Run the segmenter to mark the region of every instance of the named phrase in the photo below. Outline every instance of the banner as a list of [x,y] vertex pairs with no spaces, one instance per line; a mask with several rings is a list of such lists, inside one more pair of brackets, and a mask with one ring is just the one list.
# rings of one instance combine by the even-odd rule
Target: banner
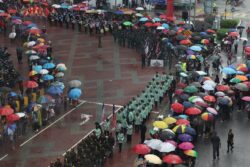
[[164,67],[164,61],[163,60],[155,59],[151,59],[150,62],[150,66],[153,67]]

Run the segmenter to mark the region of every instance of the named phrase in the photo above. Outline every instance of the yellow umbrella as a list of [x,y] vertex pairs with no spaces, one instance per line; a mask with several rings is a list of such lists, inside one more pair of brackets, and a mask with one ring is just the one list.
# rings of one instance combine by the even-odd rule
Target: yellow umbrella
[[37,40],[42,43],[46,42],[44,41],[46,40],[42,38],[38,38]]
[[26,43],[23,43],[23,47],[27,47],[28,42],[24,42]]
[[172,124],[176,122],[177,120],[175,118],[171,117],[166,117],[163,121],[167,124]]
[[169,126],[163,121],[155,121],[154,123],[153,121],[153,126],[158,128],[161,129],[165,129]]
[[158,165],[162,164],[162,160],[157,156],[153,154],[148,154],[144,156],[145,160],[150,163],[154,164],[158,164]]
[[186,125],[179,125],[175,126],[172,130],[176,133],[185,133]]

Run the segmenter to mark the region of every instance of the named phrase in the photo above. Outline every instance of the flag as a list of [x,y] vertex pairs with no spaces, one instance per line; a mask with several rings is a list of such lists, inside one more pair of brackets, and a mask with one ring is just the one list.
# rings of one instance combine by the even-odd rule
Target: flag
[[115,109],[115,105],[113,103],[113,110],[112,114],[113,112],[112,121],[112,129],[116,127],[116,116]]
[[106,118],[105,106],[103,102],[102,107],[102,116],[101,121],[104,122]]

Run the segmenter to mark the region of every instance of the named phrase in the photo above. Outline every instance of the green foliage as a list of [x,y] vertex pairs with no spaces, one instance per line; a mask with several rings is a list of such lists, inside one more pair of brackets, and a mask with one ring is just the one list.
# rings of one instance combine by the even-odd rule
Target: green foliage
[[213,21],[215,20],[215,16],[211,15],[207,16],[206,16],[204,21],[207,23],[210,23],[208,24],[213,25]]
[[217,39],[221,41],[226,35],[226,34],[228,31],[228,29],[222,28],[223,29],[219,29],[217,32]]
[[239,20],[240,19],[228,19],[224,20],[221,20],[220,26],[222,27],[220,28],[236,28],[237,24],[238,26]]

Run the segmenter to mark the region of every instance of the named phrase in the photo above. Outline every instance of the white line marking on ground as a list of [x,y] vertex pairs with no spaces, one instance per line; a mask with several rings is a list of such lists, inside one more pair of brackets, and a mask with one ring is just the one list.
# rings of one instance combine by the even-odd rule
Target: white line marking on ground
[[20,147],[24,146],[24,145],[36,137],[49,128],[62,119],[66,116],[68,115],[80,106],[85,103],[87,102],[85,101],[80,101],[80,102],[77,106],[66,113],[59,118],[48,126],[40,131],[40,132],[36,134],[21,144]]
[[0,162],[1,161],[7,157],[8,155],[9,154],[5,154],[4,156],[0,158]]
[[[86,101],[86,103],[92,104],[103,105],[103,103],[97,102]],[[104,103],[105,106],[113,106],[113,104]],[[121,105],[114,105],[117,107],[124,107]]]
[[[62,154],[63,157],[64,155],[65,157],[66,153],[67,152],[74,148],[83,140],[88,136],[95,130],[93,129],[88,133],[76,143],[66,151],[66,152]],[[114,106],[119,108],[114,111],[116,113],[124,106],[116,105]],[[108,118],[110,119],[112,117],[113,113],[109,115]],[[101,125],[105,122],[101,122],[100,125]],[[92,103],[95,104],[97,103]],[[101,102],[100,104],[102,104]],[[113,107],[113,104],[112,105]]]

